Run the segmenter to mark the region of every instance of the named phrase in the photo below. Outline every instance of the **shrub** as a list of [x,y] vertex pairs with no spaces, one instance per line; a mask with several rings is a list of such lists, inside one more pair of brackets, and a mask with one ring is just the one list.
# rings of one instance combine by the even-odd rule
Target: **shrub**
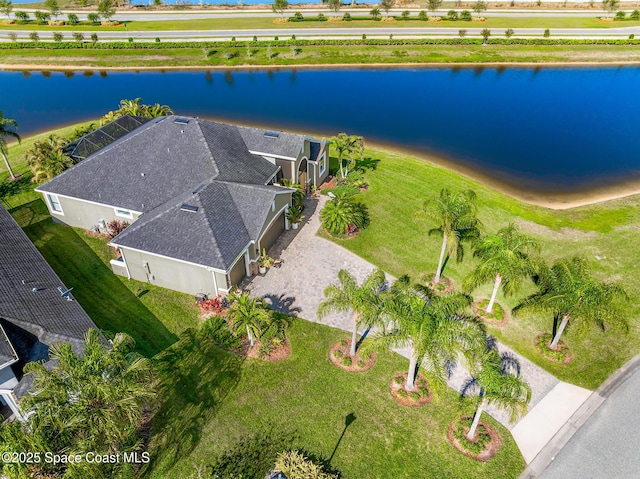
[[92,12],[87,15],[87,20],[94,25],[98,25],[100,21],[100,15],[94,12]]
[[296,40],[296,38],[295,34],[291,36],[291,40],[294,41]]
[[366,34],[363,34],[362,36],[362,40],[366,40]]
[[346,367],[350,367],[352,364],[352,359],[350,356],[346,356],[342,358],[341,364]]
[[231,42],[236,42],[236,37],[234,36],[232,37],[231,38]]
[[128,37],[128,41],[129,43],[133,43],[134,39],[132,37]]
[[29,21],[30,17],[28,13],[23,11],[15,11],[14,15],[18,23],[25,23]]
[[49,20],[48,23],[49,26],[64,26],[65,24],[65,22],[61,20]]
[[12,42],[16,42],[18,37],[17,33],[13,32],[10,32],[8,35],[8,36]]
[[362,359],[358,359],[357,363],[356,363],[359,368],[364,368],[366,364],[364,360]]
[[622,21],[626,19],[626,13],[623,11],[618,11],[615,16],[614,19],[614,20],[618,21]]
[[294,14],[294,18],[297,20],[303,20],[304,18],[302,13],[300,12],[295,12]]
[[418,15],[418,19],[422,21],[426,21],[428,20],[428,16],[426,11],[425,10],[421,10]]
[[203,323],[202,330],[205,335],[211,339],[218,345],[225,349],[230,350],[240,348],[242,345],[242,339],[233,335],[230,330],[227,322],[224,316],[219,316],[215,315],[210,317]]
[[640,20],[640,11],[638,10],[634,10],[630,15],[630,19],[635,21]]
[[344,355],[342,351],[338,349],[336,350],[335,350],[333,354],[335,358],[342,358]]
[[406,398],[408,394],[404,389],[399,389],[396,393],[398,397],[402,398]]
[[339,345],[339,346],[343,348],[347,347],[348,343],[347,341],[343,339],[344,340],[340,340]]
[[34,31],[29,34],[29,38],[35,43],[37,43],[40,39],[38,32]]
[[410,15],[410,11],[408,10],[406,10],[401,13],[401,19],[404,20],[409,20]]
[[161,41],[159,37],[156,37],[155,40],[156,43],[160,43]]
[[447,14],[447,16],[448,20],[453,21],[457,21],[459,18],[457,11],[453,10],[450,10]]
[[273,469],[277,472],[282,472],[288,479],[338,479],[338,475],[325,472],[323,465],[317,463],[306,457],[297,450],[293,450],[279,453]]
[[462,10],[464,11],[461,11],[459,16],[460,20],[465,21],[472,21],[472,17],[471,13],[467,10]]
[[257,36],[254,36],[253,38],[253,42],[257,42],[258,40]]
[[205,300],[201,302],[196,302],[202,312],[210,312],[214,313],[218,315],[224,311],[228,305],[226,298],[223,298],[221,294],[217,294],[219,295],[214,298],[210,298]]
[[50,19],[50,14],[40,11],[34,11],[34,16],[36,20],[39,24],[46,24]]
[[634,34],[630,34],[629,37],[630,40],[633,40],[635,38]]
[[420,401],[421,397],[419,393],[415,391],[413,391],[408,394],[409,399],[410,399],[415,402],[416,402]]
[[483,43],[486,43],[488,39],[491,34],[490,30],[485,28],[481,31],[481,35],[483,38]]
[[549,38],[550,36],[550,31],[548,28],[544,30],[543,37],[545,38]]
[[403,384],[404,380],[405,379],[401,376],[396,376],[395,378],[394,376],[393,382],[395,385],[399,385],[400,386]]
[[275,36],[274,39],[274,41],[279,41],[279,37],[277,36]]
[[466,436],[465,431],[468,431],[472,422],[472,418],[464,418],[459,421],[454,430],[453,434],[463,448],[469,452],[476,455],[484,451],[491,440],[491,438],[485,429],[482,425],[478,425],[476,432],[477,441],[470,441]]
[[91,42],[95,45],[98,41],[98,36],[95,32],[91,34],[90,39],[91,37]]
[[53,35],[53,40],[56,42],[61,42],[63,39],[63,34],[59,32],[54,32]]
[[466,36],[467,30],[465,29],[460,29],[458,32],[458,34],[460,38],[464,38]]
[[429,395],[429,391],[426,387],[422,386],[417,389],[418,394],[422,397],[426,397]]
[[115,219],[107,223],[107,233],[111,240],[118,235],[128,227],[129,223],[125,221]]
[[73,13],[69,13],[67,17],[68,19],[68,23],[71,25],[76,25],[79,23],[79,19],[77,15]]
[[322,13],[318,13],[317,17],[317,21],[327,21],[327,20],[326,16]]
[[510,28],[505,31],[505,36],[506,38],[510,38],[514,34],[514,30]]
[[320,214],[320,219],[323,227],[332,235],[338,236],[352,233],[359,229],[363,229],[367,227],[369,222],[369,216],[366,206],[360,203],[354,202],[350,196],[340,195],[326,203]]

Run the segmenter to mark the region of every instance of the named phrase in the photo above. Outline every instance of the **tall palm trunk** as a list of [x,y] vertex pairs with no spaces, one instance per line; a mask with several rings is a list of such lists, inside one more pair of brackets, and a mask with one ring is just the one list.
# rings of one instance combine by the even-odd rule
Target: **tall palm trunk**
[[12,170],[4,151],[1,152],[5,164],[7,169],[10,174],[10,176],[11,180],[15,180],[16,178]]
[[350,357],[354,357],[356,354],[357,335],[359,316],[357,310],[354,314],[354,325],[352,333],[352,338],[350,352]]
[[490,301],[486,309],[486,312],[490,314],[492,313],[494,303],[500,286],[502,280],[502,276],[498,273],[496,277],[492,294]]
[[253,348],[254,344],[254,340],[253,335],[248,325],[246,327],[250,344]]
[[443,241],[437,269],[436,275],[434,279],[434,283],[436,284],[440,282],[441,275],[445,256],[447,245],[447,240],[446,235],[443,235]]
[[411,356],[410,359],[410,363],[408,371],[407,380],[405,385],[405,389],[412,392],[415,386],[415,381],[417,362],[417,356],[414,349],[412,348]]
[[551,349],[556,350],[557,348],[558,343],[563,332],[569,320],[569,315],[565,314],[562,316],[562,320],[554,338],[550,346]]
[[343,171],[343,160],[341,155],[339,155],[338,159],[339,163],[341,178],[344,178],[345,176],[344,172]]
[[467,439],[472,440],[474,438],[479,421],[483,410],[486,404],[486,399],[483,399],[479,405],[475,414],[473,420],[472,424],[467,435]]

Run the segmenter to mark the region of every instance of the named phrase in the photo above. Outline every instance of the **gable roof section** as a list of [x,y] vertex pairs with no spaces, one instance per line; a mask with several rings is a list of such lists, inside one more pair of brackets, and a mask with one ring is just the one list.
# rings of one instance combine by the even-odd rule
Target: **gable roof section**
[[[248,149],[255,152],[270,154],[283,157],[296,158],[304,146],[305,136],[297,134],[279,131],[264,130],[256,128],[237,126],[238,130],[244,141]],[[269,133],[277,133],[276,137]]]
[[[290,190],[273,186],[241,184],[214,180],[195,193],[185,194],[144,215],[111,241],[113,245],[127,247],[222,270],[228,270],[250,241],[256,240],[264,224],[265,219],[277,194],[290,193]],[[182,210],[184,204],[198,208],[195,212]]]
[[43,343],[50,344],[57,342],[72,342],[76,345],[81,344],[87,330],[97,327],[76,301],[69,301],[61,297],[58,287],[67,288],[6,210],[0,206],[0,318],[32,333]]

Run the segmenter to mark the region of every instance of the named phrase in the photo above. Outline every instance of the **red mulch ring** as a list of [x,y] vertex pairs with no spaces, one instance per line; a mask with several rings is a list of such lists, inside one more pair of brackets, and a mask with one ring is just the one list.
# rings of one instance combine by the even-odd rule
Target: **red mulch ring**
[[[20,174],[15,174],[13,178],[10,176],[9,175],[6,179],[6,181],[10,182],[19,180],[24,175]],[[8,23],[3,23],[6,24]]]
[[[501,445],[502,441],[498,433],[489,425],[481,421],[478,424],[478,428],[476,431],[476,436],[478,436],[478,430],[483,427],[491,439],[483,451],[478,454],[475,454],[465,449],[463,446],[454,435],[454,431],[459,421],[463,419],[468,419],[471,417],[467,416],[451,422],[448,429],[447,437],[449,441],[459,452],[468,457],[481,462],[486,462],[496,455]],[[469,428],[464,427],[465,433],[469,432]],[[477,438],[476,440],[471,442],[477,442]]]
[[481,320],[486,323],[498,326],[505,326],[509,321],[509,316],[506,310],[502,307],[503,315],[502,321],[492,317],[484,316],[485,310],[480,305],[484,306],[482,303],[490,301],[484,298],[473,303],[473,311],[476,316]]
[[[556,350],[551,350],[550,345],[553,339],[549,333],[542,333],[535,337],[535,343],[536,348],[544,358],[552,362],[566,365],[570,363],[572,359],[572,355],[567,344],[562,341],[559,341]],[[552,353],[555,352],[565,357],[560,359]],[[546,337],[544,346],[540,345],[540,342]]]
[[[409,391],[404,388],[407,377],[407,372],[399,372],[394,375],[390,383],[390,391],[395,400],[402,405],[416,407],[423,406],[429,403],[432,398],[432,393],[428,386],[428,382],[424,376],[419,373],[415,378],[413,391]],[[403,390],[406,395],[404,398],[398,393]],[[400,384],[397,385],[396,378],[401,378],[402,380]],[[421,389],[426,389],[427,393],[425,394],[420,392]],[[415,397],[415,393],[420,396],[417,398]]]
[[443,294],[451,292],[454,290],[454,283],[452,279],[448,277],[441,275],[440,282],[437,284],[433,282],[435,275],[423,275],[421,278],[424,282],[426,286],[435,291]]
[[359,352],[357,349],[355,357],[350,356],[351,339],[340,340],[333,344],[329,352],[329,358],[332,364],[346,371],[353,372],[362,372],[371,368],[375,363],[376,356],[371,353],[367,359],[361,357]]
[[261,357],[260,352],[260,343],[256,342],[253,347],[249,347],[246,351],[246,356],[250,358],[259,360],[267,362],[276,362],[281,361],[286,359],[290,356],[291,352],[291,348],[289,342],[285,340],[285,341],[282,345],[271,350],[270,354],[265,357]]
[[361,229],[356,229],[353,233],[344,235],[342,236],[336,236],[332,234],[325,228],[323,228],[323,230],[327,236],[333,239],[346,241],[356,237],[359,233]]

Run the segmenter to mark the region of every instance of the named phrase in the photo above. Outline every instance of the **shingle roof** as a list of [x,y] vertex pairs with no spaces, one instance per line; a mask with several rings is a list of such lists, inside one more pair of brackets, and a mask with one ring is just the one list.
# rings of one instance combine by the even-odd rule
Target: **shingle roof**
[[18,358],[10,342],[4,329],[0,323],[0,369],[4,365],[10,362],[17,360]]
[[[112,243],[121,246],[152,252],[157,254],[223,270],[227,270],[251,240],[256,240],[277,193],[288,190],[273,186],[241,184],[214,180],[207,184],[196,193],[188,193],[177,198],[144,215],[114,239]],[[181,208],[184,204],[197,207],[197,212],[185,211]]]
[[38,191],[50,192],[141,212],[147,212],[213,178],[226,181],[241,181],[245,183],[264,184],[277,172],[278,168],[260,156],[249,152],[239,131],[240,127],[191,118],[185,118],[185,122],[175,122],[178,117],[170,116],[153,120],[115,141],[76,165],[39,187]]
[[265,130],[248,127],[238,126],[237,128],[245,143],[250,151],[265,153],[269,153],[278,156],[296,158],[304,146],[306,136],[297,134],[279,131]]
[[[68,301],[62,297],[57,287],[67,288],[6,210],[0,206],[0,317],[16,326],[33,334],[43,343],[50,345],[56,342],[71,342],[77,345],[82,343],[86,330],[97,327],[76,301]],[[11,340],[11,331],[5,331]]]

